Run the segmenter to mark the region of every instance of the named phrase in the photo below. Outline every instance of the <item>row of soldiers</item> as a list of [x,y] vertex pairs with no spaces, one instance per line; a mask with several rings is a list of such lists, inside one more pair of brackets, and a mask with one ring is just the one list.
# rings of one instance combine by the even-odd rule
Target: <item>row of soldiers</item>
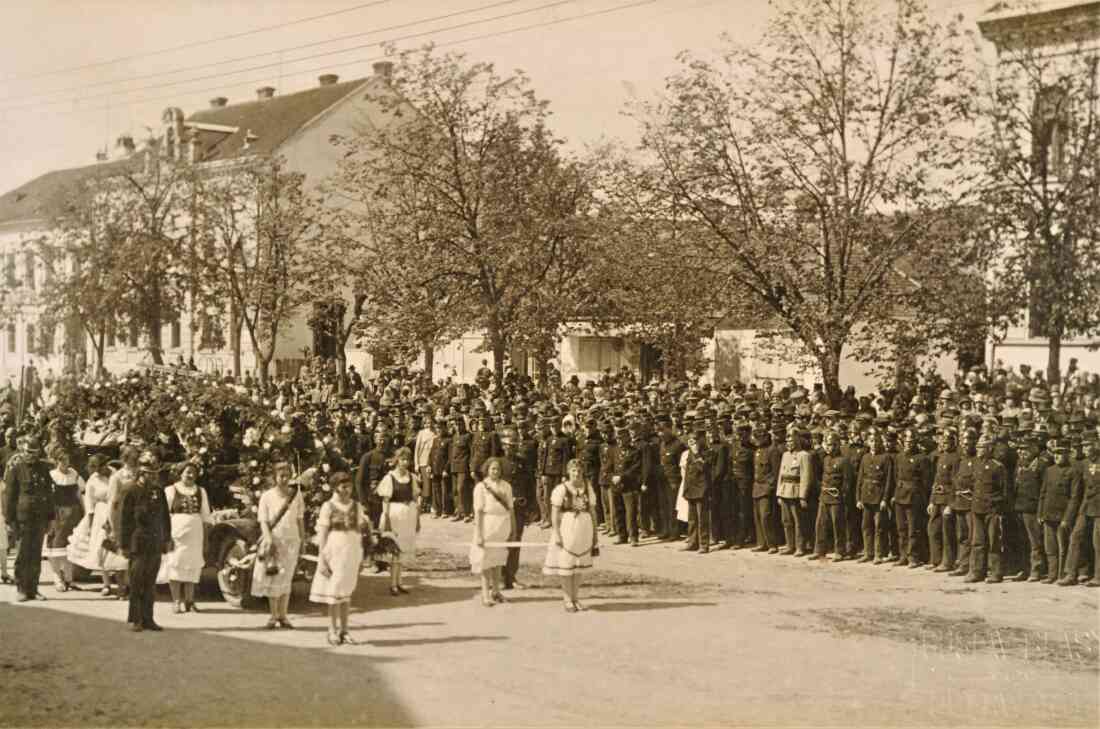
[[904,427],[867,418],[845,418],[832,411],[812,429],[800,420],[755,421],[717,413],[623,413],[584,420],[574,429],[572,416],[549,407],[530,411],[522,404],[496,418],[476,403],[471,413],[426,419],[410,416],[404,433],[388,433],[383,420],[375,430],[375,447],[363,456],[359,475],[361,497],[369,500],[370,488],[385,472],[387,455],[397,443],[412,447],[423,483],[433,486],[424,507],[438,517],[472,521],[472,492],[483,464],[491,457],[504,455],[523,521],[549,527],[549,494],[575,457],[598,494],[600,529],[620,543],[640,544],[641,537],[685,541],[684,550],[743,549],[821,559],[852,560],[953,573],[972,581],[999,582],[1012,573],[1015,579],[1077,584],[1079,569],[1091,571],[1090,585],[1099,585],[1094,569],[1100,542],[1100,447],[1095,430],[1085,430],[1075,438],[1048,438],[1046,432],[1003,427],[990,417],[958,432],[941,417],[941,427]]

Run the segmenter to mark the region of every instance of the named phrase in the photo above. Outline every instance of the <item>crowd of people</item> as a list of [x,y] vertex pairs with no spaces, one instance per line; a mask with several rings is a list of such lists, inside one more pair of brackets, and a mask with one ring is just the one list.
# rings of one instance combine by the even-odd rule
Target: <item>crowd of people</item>
[[[792,381],[710,385],[666,378],[643,384],[629,369],[587,382],[541,383],[509,371],[500,383],[480,372],[476,384],[434,383],[398,367],[367,381],[352,371],[342,387],[331,365],[316,363],[291,380],[215,381],[194,374],[184,390],[176,374],[131,374],[117,383],[57,385],[55,399],[5,427],[3,514],[19,546],[15,575],[19,601],[37,599],[42,556],[48,557],[58,590],[74,589],[73,564],[102,574],[104,597],[129,597],[132,630],[159,630],[152,613],[156,584],[168,582],[175,612],[198,611],[193,592],[204,564],[203,531],[221,512],[256,515],[261,530],[251,574],[251,594],[269,599],[269,629],[292,628],[288,615],[291,588],[305,544],[318,548],[309,599],[330,606],[330,643],[348,643],[348,610],[364,559],[390,572],[390,594],[404,596],[403,569],[414,563],[421,519],[447,519],[471,524],[470,562],[486,608],[506,601],[503,591],[518,588],[519,543],[526,528],[545,529],[548,546],[542,573],[560,578],[565,611],[584,610],[578,594],[582,571],[592,565],[602,540],[635,548],[659,539],[696,554],[746,550],[818,561],[855,561],[951,574],[970,582],[1025,581],[1100,586],[1095,567],[1100,546],[1100,379],[1071,370],[1058,386],[1026,371],[972,369],[951,386],[939,380],[858,396],[851,387],[832,407],[819,386],[808,391]],[[117,453],[83,446],[80,433],[116,432]],[[214,483],[217,464],[239,465],[234,484]],[[155,422],[163,404],[199,421]],[[381,534],[393,537],[385,554],[370,552]],[[5,543],[0,550],[1,577],[9,582]],[[225,390],[227,396],[206,397],[207,389]]]

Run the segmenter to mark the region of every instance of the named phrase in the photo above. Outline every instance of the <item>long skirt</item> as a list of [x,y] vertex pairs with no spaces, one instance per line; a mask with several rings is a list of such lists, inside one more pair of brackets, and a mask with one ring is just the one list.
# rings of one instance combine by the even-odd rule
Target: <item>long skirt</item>
[[72,550],[77,558],[70,557],[71,561],[87,569],[97,572],[125,572],[128,568],[128,560],[116,552],[107,550],[103,545],[110,532],[110,508],[108,502],[96,502],[90,524],[86,518],[74,532],[73,538],[80,541],[87,535],[87,549],[78,543]]
[[[256,597],[280,597],[290,593],[294,575],[297,569],[298,559],[302,540],[276,538],[274,542],[275,556],[270,560],[256,560],[253,570],[251,593]],[[268,564],[273,564],[272,574],[268,574]]]
[[357,586],[363,558],[362,536],[357,532],[349,530],[330,531],[320,557],[326,561],[331,570],[331,575],[327,577],[323,576],[319,568],[315,571],[310,591],[309,599],[313,602],[332,605],[349,602]]
[[[472,543],[469,552],[469,557],[472,573],[479,574],[486,569],[506,565],[508,548],[504,547],[488,547],[482,548]],[[483,531],[485,542],[494,542],[507,541],[511,533],[511,513],[497,514],[484,513]]]
[[415,558],[417,533],[416,528],[418,514],[415,502],[391,502],[389,504],[389,519],[391,528],[394,533],[401,552],[399,563],[404,566],[412,563]]
[[82,505],[63,506],[56,509],[56,517],[46,539],[46,546],[42,554],[49,558],[67,558],[69,541],[70,537],[83,518],[84,514]]
[[560,530],[562,538],[562,546],[557,546],[551,539],[542,571],[545,575],[571,576],[579,570],[592,567],[593,563],[592,551],[594,535],[594,527],[590,512],[577,512],[567,511],[562,513]]
[[203,552],[204,542],[203,524],[201,514],[171,514],[171,526],[174,549],[164,556],[157,578],[158,585],[173,581],[195,583],[199,582],[205,561]]

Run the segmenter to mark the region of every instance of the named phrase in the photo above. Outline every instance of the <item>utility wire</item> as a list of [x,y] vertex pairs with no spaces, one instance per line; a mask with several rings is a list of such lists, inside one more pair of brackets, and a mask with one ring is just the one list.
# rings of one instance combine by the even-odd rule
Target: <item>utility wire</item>
[[[392,31],[452,18],[516,3],[523,0],[500,0],[485,5],[418,20],[360,32],[263,52],[135,76],[106,80],[40,92],[24,96],[14,96],[0,97],[0,102],[19,102],[110,85],[128,83],[225,65],[334,43],[379,33]],[[117,94],[136,89],[117,89]],[[359,50],[360,46],[347,50]]]
[[392,2],[392,0],[376,0],[350,7],[317,15],[208,39],[191,42],[166,48],[113,58],[106,60],[23,75],[0,78],[0,82],[22,81],[112,65],[137,59],[155,56],[208,45],[228,40],[232,40],[344,14]]
[[[126,94],[172,87],[194,82],[205,81],[256,71],[269,69],[300,62],[349,53],[396,42],[416,39],[446,31],[461,29],[489,22],[511,18],[569,4],[574,4],[577,0],[556,0],[553,2],[477,20],[468,21],[444,27],[361,44],[342,49],[321,52],[282,61],[275,61],[229,71],[225,71],[194,77],[136,87],[128,89],[102,92],[70,99],[61,99],[0,107],[0,112],[16,111],[24,109],[83,102]],[[296,70],[287,72],[297,74]]]

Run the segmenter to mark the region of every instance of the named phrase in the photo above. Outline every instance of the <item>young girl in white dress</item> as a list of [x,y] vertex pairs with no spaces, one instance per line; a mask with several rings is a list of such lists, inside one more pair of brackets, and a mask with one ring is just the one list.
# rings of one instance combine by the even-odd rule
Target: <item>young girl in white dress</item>
[[486,462],[486,478],[475,486],[473,494],[474,526],[474,542],[470,549],[469,556],[472,572],[481,576],[483,606],[492,607],[496,602],[504,603],[505,599],[500,591],[501,579],[501,568],[507,563],[507,547],[485,547],[486,542],[496,542],[509,541],[516,529],[511,485],[502,479],[502,465],[500,459],[495,457]]
[[348,627],[351,598],[356,588],[363,559],[363,534],[371,531],[369,516],[361,505],[352,498],[354,487],[350,473],[338,472],[332,476],[333,496],[322,505],[316,522],[319,552],[317,569],[312,582],[309,599],[313,602],[329,605],[330,627],[327,640],[331,645],[356,644],[349,632]]
[[409,593],[401,583],[402,567],[412,563],[415,558],[417,533],[419,529],[420,495],[419,479],[411,472],[412,452],[408,447],[401,447],[394,455],[395,467],[380,480],[375,493],[383,502],[379,531],[394,533],[401,552],[399,558],[391,561],[391,595],[396,596]]
[[595,493],[585,480],[579,462],[574,458],[567,466],[568,479],[555,487],[551,495],[551,538],[543,569],[543,574],[560,576],[565,610],[573,613],[585,609],[578,600],[581,570],[592,567],[594,553],[598,548],[595,511]]
[[[271,615],[266,627],[270,629],[293,629],[287,615],[293,581],[304,532],[304,503],[297,485],[291,483],[291,464],[284,460],[274,465],[274,485],[261,494],[256,515],[262,531],[258,554],[268,555],[267,559],[256,559],[253,571],[251,591],[254,597],[267,597]],[[272,527],[272,523],[281,511],[283,516]]]
[[101,593],[104,597],[112,596],[112,580],[123,585],[123,576],[128,567],[128,561],[116,551],[110,551],[103,547],[111,532],[111,473],[107,457],[97,453],[88,460],[89,475],[85,486],[84,503],[85,515],[83,521],[74,532],[69,544],[69,559],[75,564],[91,571],[101,573],[103,585]]
[[204,563],[204,525],[212,522],[210,508],[206,492],[195,482],[199,472],[194,464],[187,464],[181,472],[180,481],[164,489],[170,515],[173,546],[173,550],[164,556],[158,583],[168,582],[174,606],[174,613],[199,612],[194,601],[194,589],[200,578]]

